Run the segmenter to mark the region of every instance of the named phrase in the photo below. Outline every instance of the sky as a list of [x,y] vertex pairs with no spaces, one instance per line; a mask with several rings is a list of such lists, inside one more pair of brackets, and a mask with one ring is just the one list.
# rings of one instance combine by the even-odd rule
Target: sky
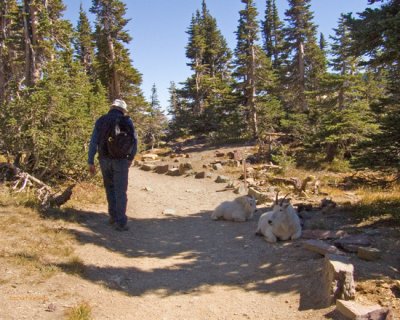
[[[188,40],[187,30],[192,16],[201,6],[202,0],[125,0],[127,7],[126,18],[131,19],[126,28],[133,39],[128,46],[134,67],[142,74],[143,82],[141,87],[146,99],[150,99],[152,85],[156,85],[158,95],[162,108],[167,109],[169,97],[168,89],[172,80],[178,85],[193,73],[187,66],[188,61],[185,55],[185,50]],[[368,0],[312,0],[311,9],[314,13],[314,22],[318,27],[318,32],[322,32],[327,40],[333,33],[332,29],[336,27],[341,13],[351,12],[355,15],[365,9],[368,4]],[[236,45],[236,33],[240,10],[244,9],[244,4],[239,0],[206,0],[207,6],[212,16],[216,18],[218,26],[228,43],[229,47],[233,50]],[[91,0],[63,0],[67,8],[64,17],[72,22],[75,27],[79,12],[79,6],[81,2],[84,10],[88,12],[91,5]],[[282,21],[285,17],[284,13],[288,7],[287,0],[276,0],[279,14]],[[259,14],[259,21],[264,18],[266,0],[255,0]]]

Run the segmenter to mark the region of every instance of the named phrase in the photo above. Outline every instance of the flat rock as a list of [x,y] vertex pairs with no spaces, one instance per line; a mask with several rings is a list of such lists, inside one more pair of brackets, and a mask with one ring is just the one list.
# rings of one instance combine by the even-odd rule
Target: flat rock
[[172,168],[168,170],[167,175],[172,176],[179,176],[181,175],[179,169],[180,168]]
[[224,176],[221,175],[217,177],[215,181],[217,183],[227,183],[231,180],[229,179],[231,178]]
[[381,255],[381,251],[379,249],[370,247],[359,247],[357,252],[357,256],[361,259],[369,261],[374,261],[380,259]]
[[142,160],[156,160],[158,159],[158,155],[156,154],[148,153],[150,154],[146,154],[142,155]]
[[146,171],[151,171],[155,169],[156,167],[156,165],[152,164],[143,164],[140,168],[141,170]]
[[312,230],[303,230],[302,233],[302,238],[307,239],[316,239],[323,240],[334,239],[338,239],[347,236],[346,232],[341,230],[337,231],[325,230],[314,229]]
[[360,247],[366,247],[371,246],[371,241],[370,241],[368,236],[364,234],[359,234],[361,235],[354,235],[342,238],[335,241],[334,244],[345,251],[349,252],[356,253]]
[[159,174],[163,174],[167,173],[170,168],[170,167],[167,163],[166,165],[162,165],[156,166],[156,169],[155,167],[154,172],[158,173]]
[[379,305],[374,305],[368,306],[362,305],[353,301],[347,301],[338,299],[336,302],[336,309],[347,318],[357,320],[386,320],[390,311],[386,308],[383,308]]
[[200,172],[199,172],[195,174],[195,178],[198,179],[204,179],[206,176],[206,172],[204,171]]
[[340,255],[344,254],[339,249],[332,245],[330,245],[320,240],[317,240],[312,239],[304,241],[303,246],[307,249],[311,251],[316,252],[324,256],[328,254],[336,254]]
[[259,202],[257,203],[269,202],[273,202],[275,199],[275,194],[271,193],[262,192],[252,187],[249,187],[248,190],[248,195],[253,197]]

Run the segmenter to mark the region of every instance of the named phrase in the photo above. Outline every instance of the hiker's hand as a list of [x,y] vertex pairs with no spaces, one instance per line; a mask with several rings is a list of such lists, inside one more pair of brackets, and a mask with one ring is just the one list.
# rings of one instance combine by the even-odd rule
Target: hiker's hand
[[96,168],[94,164],[89,164],[88,169],[91,175],[94,176],[96,173]]

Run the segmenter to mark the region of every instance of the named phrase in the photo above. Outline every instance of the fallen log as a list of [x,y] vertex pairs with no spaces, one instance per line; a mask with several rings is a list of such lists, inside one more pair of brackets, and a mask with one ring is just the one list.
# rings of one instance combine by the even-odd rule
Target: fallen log
[[64,204],[70,199],[72,195],[72,191],[76,184],[69,185],[65,190],[61,192],[57,192],[53,190],[53,188],[42,181],[12,164],[8,163],[0,163],[0,176],[2,180],[13,180],[15,181],[12,189],[19,193],[25,190],[27,186],[36,186],[35,192],[41,206],[41,209],[47,209],[50,207],[59,207]]

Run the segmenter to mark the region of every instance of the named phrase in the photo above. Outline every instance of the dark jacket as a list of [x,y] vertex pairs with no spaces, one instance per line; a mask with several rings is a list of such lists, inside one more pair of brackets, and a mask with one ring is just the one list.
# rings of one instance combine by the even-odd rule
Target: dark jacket
[[[106,142],[106,136],[109,131],[111,127],[115,122],[116,118],[124,114],[123,112],[117,109],[111,109],[108,113],[102,116],[96,121],[91,138],[89,146],[88,159],[88,164],[94,164],[94,158],[97,151],[99,155],[99,159],[106,158],[111,158],[107,151]],[[134,126],[132,121],[129,117],[129,124],[131,127],[134,137],[135,142],[132,151],[127,158],[130,161],[132,161],[137,151],[137,138],[135,132]]]

